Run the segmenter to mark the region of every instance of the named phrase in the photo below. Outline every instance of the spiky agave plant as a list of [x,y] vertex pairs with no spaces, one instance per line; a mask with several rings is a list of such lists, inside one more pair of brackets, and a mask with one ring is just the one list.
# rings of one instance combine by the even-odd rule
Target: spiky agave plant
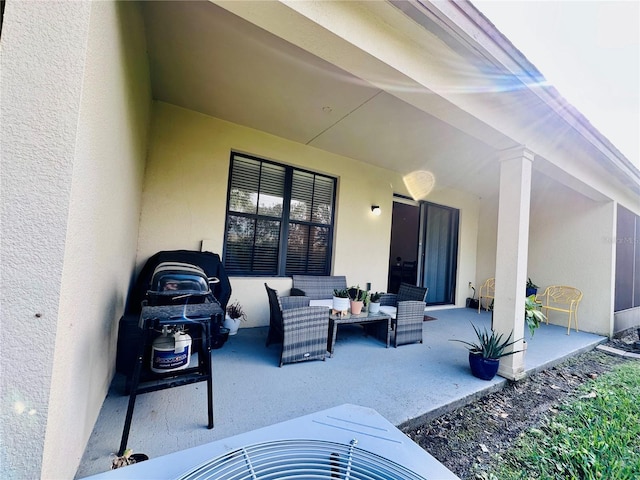
[[521,350],[505,352],[508,347],[514,345],[518,340],[511,340],[513,332],[509,333],[508,337],[504,340],[504,334],[499,334],[493,330],[489,331],[485,328],[481,331],[472,324],[478,340],[477,342],[472,342],[456,339],[450,341],[456,341],[465,344],[472,354],[480,354],[483,358],[498,359],[520,352]]

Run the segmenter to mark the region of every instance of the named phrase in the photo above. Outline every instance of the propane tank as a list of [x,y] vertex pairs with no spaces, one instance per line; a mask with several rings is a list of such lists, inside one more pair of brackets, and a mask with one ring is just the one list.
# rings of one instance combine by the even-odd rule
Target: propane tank
[[163,373],[175,371],[187,368],[189,365],[191,353],[191,338],[188,334],[181,330],[170,332],[169,326],[163,326],[161,335],[154,340],[152,345],[151,364],[151,371],[158,373]]

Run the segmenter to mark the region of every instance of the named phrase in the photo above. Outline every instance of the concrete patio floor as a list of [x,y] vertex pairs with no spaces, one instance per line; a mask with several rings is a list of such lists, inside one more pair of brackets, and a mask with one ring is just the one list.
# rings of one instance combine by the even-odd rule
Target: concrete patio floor
[[[465,346],[449,339],[473,340],[474,333],[469,321],[481,327],[490,325],[490,313],[461,308],[432,310],[428,313],[437,319],[424,322],[424,343],[385,349],[385,344],[373,337],[367,337],[359,326],[345,326],[340,328],[333,358],[287,365],[279,368],[279,345],[265,346],[267,327],[242,329],[221,348],[213,352],[214,428],[207,430],[206,382],[138,395],[127,447],[153,458],[218,440],[344,404],[353,404],[373,409],[392,424],[398,427],[427,420],[500,388],[507,382],[504,378],[496,377],[490,381],[478,380],[470,374]],[[123,393],[124,377],[117,374],[106,398],[76,475],[80,478],[109,470],[112,456],[119,446],[128,399]],[[568,357],[593,348],[607,338],[573,330],[569,336],[564,326],[542,325],[528,342],[526,369],[528,373],[550,367]]]

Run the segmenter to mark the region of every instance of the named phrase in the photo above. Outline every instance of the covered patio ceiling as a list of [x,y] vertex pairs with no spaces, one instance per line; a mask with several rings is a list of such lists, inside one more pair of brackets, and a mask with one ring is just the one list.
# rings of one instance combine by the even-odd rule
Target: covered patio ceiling
[[[499,171],[495,148],[515,145],[507,137],[460,110],[442,112],[442,99],[423,88],[419,91],[409,80],[404,84],[398,83],[398,76],[383,78],[374,85],[272,34],[210,2],[144,2],[143,6],[153,95],[154,99],[179,106],[404,174],[417,170],[429,170],[436,176],[436,188],[450,188],[467,191],[478,197],[497,195]],[[440,118],[453,115],[459,120],[450,123],[469,125],[466,133]],[[415,104],[401,99],[417,98]],[[432,113],[424,105],[434,105]],[[389,67],[379,64],[380,72]]]

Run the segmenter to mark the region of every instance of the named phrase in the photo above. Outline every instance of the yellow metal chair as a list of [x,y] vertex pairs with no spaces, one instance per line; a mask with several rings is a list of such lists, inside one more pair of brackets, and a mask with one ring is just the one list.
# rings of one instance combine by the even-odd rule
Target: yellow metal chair
[[546,315],[547,319],[546,323],[548,324],[548,311],[550,310],[568,313],[568,329],[567,334],[569,335],[571,326],[572,318],[574,319],[576,332],[578,332],[578,306],[584,294],[577,288],[568,286],[553,285],[546,288],[543,294],[536,296],[536,301],[542,304],[541,308]]
[[490,304],[488,300],[490,299],[493,300],[495,296],[495,278],[490,278],[485,281],[485,283],[480,287],[479,291],[478,312],[479,314],[482,307],[482,300],[483,298],[487,299],[486,305],[484,309],[488,311]]

